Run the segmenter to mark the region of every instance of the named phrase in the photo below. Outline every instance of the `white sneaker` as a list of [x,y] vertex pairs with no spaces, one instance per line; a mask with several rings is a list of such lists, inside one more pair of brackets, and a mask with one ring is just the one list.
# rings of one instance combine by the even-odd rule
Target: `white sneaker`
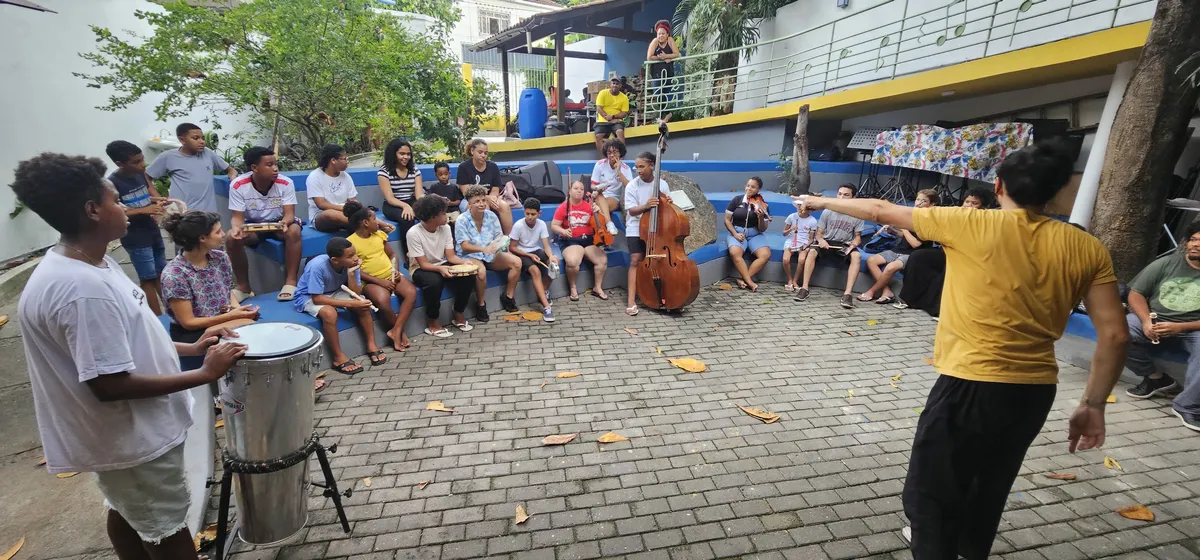
[[901,533],[902,538],[908,543],[911,543],[912,539],[912,531],[910,526],[906,526],[902,528]]
[[610,221],[607,224],[607,229],[610,234],[617,235],[619,232],[614,223]]

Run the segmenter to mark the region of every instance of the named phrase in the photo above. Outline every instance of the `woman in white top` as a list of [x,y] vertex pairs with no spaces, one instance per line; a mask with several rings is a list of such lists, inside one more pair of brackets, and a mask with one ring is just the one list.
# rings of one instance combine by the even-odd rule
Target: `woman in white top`
[[[591,177],[592,198],[606,217],[613,212],[621,209],[621,202],[622,192],[625,187],[633,178],[632,169],[621,160],[626,154],[626,146],[617,139],[610,139],[602,146],[606,158],[596,162]],[[613,223],[609,220],[608,227],[609,232],[615,235],[619,232]]]
[[402,249],[406,252],[407,241],[406,234],[415,222],[413,204],[424,195],[421,173],[415,168],[413,146],[404,138],[396,138],[391,141],[384,150],[384,162],[377,172],[377,181],[384,198],[383,213],[386,218],[397,224]]

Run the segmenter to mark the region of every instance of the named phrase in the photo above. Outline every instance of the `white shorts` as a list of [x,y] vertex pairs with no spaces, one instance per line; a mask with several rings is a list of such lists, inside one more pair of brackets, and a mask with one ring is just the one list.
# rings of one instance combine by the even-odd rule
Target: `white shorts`
[[[304,311],[314,317],[317,317],[322,308],[327,307],[323,305],[314,304],[311,298],[304,305]],[[325,296],[337,300],[347,301],[356,299],[343,291],[338,291]]]
[[117,511],[146,543],[156,544],[186,528],[190,499],[184,461],[185,444],[182,442],[156,459],[131,468],[95,473],[97,483],[104,497],[104,508]]

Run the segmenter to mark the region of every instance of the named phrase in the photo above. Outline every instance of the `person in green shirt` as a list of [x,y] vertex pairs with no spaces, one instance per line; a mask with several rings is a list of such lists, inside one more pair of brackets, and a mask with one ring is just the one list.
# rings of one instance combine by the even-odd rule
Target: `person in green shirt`
[[[1194,374],[1200,370],[1200,323],[1200,223],[1193,222],[1185,231],[1186,242],[1179,251],[1157,259],[1140,272],[1129,285],[1128,305],[1131,312],[1127,316],[1131,338],[1126,364],[1129,369],[1142,378],[1141,384],[1125,392],[1129,396],[1143,399],[1170,394],[1180,389],[1177,382],[1156,369],[1153,359],[1167,352],[1183,350],[1188,354],[1187,374],[1189,380],[1195,379]],[[1200,382],[1192,381],[1174,400],[1172,409],[1186,427],[1200,432]]]

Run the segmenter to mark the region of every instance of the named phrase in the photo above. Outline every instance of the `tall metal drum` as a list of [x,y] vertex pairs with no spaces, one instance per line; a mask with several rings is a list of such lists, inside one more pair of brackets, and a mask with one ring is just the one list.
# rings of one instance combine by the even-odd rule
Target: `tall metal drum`
[[[227,449],[234,458],[244,461],[265,461],[282,457],[303,448],[313,433],[314,384],[321,357],[322,337],[319,331],[303,325],[270,322],[250,324],[234,329],[239,336],[236,340],[248,346],[248,351],[220,381],[220,395]],[[245,542],[258,545],[275,543],[291,536],[302,529],[307,521],[308,465],[306,461],[280,471],[260,474],[237,474],[235,478],[235,498],[240,521],[240,535]]]

